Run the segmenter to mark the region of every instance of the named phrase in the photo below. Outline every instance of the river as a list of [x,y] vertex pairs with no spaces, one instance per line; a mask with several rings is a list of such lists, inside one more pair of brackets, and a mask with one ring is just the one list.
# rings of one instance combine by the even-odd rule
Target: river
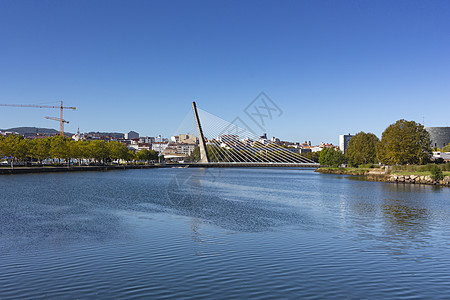
[[116,171],[7,175],[0,177],[0,299],[132,299],[136,298],[159,299],[322,299],[327,298],[374,299],[449,298],[450,291],[450,188],[407,184],[393,184],[360,180],[353,177],[315,173],[311,170],[272,168],[241,169],[237,168],[211,169],[183,168]]

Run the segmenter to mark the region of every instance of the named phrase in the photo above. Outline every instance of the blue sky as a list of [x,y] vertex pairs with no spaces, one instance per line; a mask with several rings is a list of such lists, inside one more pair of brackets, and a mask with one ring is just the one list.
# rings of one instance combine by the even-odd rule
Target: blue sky
[[[402,118],[419,122],[425,121],[425,126],[450,126],[450,1],[109,1],[1,1],[0,5],[0,103],[28,104],[45,103],[62,99],[68,105],[77,107],[77,112],[67,111],[64,117],[70,121],[65,130],[74,132],[79,127],[81,131],[137,131],[143,135],[173,135],[188,112],[194,99],[200,108],[231,122],[236,116],[245,116],[244,108],[263,90],[283,112],[281,116],[273,119],[266,127],[267,134],[287,140],[337,143],[339,133],[372,132],[379,136],[388,125]],[[58,117],[58,110],[10,108],[0,107],[0,129],[26,125],[58,129],[58,122],[43,119],[46,115]],[[247,124],[258,131],[256,124]]]

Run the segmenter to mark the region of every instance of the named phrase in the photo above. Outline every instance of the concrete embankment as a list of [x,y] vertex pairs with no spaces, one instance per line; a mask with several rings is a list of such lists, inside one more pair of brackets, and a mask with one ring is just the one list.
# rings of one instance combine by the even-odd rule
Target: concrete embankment
[[15,174],[36,173],[59,172],[89,171],[105,171],[114,170],[137,169],[142,169],[155,168],[160,166],[154,165],[123,165],[121,166],[86,166],[56,167],[49,166],[47,167],[16,167],[12,169],[10,168],[0,168],[0,174]]
[[394,183],[405,183],[420,184],[439,185],[446,186],[450,186],[450,176],[446,176],[441,180],[434,180],[428,175],[429,176],[407,175],[397,175],[393,174],[388,176],[388,178],[384,181]]
[[433,180],[430,175],[426,176],[412,175],[405,175],[389,174],[385,173],[384,169],[378,169],[364,170],[358,171],[352,168],[320,168],[315,171],[318,172],[328,174],[355,175],[361,176],[367,180],[372,181],[405,184],[420,184],[433,185],[450,186],[450,176],[446,176],[441,180]]

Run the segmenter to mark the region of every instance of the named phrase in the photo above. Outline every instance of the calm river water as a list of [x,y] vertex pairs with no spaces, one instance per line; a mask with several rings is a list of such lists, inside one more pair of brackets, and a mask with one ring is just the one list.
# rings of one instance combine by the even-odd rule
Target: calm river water
[[317,174],[310,170],[284,169],[204,169],[188,168],[17,175],[0,176],[0,299],[85,299],[89,298],[206,299],[254,298],[263,299],[347,298],[351,299],[396,298],[450,298],[450,188],[369,182],[336,175]]

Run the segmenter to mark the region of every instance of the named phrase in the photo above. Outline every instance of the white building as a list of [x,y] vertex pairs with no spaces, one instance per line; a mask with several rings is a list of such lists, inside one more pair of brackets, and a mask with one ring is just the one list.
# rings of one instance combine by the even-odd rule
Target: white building
[[146,136],[144,137],[139,137],[139,143],[151,143],[155,140],[153,139],[155,138]]
[[222,143],[235,143],[239,142],[239,136],[237,135],[225,134],[227,135],[222,135],[218,136],[218,141]]
[[180,134],[179,137],[179,143],[190,144],[196,144],[198,141],[197,137],[195,135],[189,134]]
[[433,154],[432,159],[435,160],[441,158],[445,161],[450,161],[450,152],[444,152],[436,151],[438,152],[433,152]]
[[178,144],[177,147],[177,153],[180,154],[185,154],[187,156],[191,154],[194,150],[196,148],[196,144]]
[[270,144],[270,140],[268,138],[267,140],[267,135],[265,132],[263,135],[259,137],[258,142],[264,145],[266,145]]
[[348,146],[348,144],[350,140],[353,136],[354,135],[350,135],[350,133],[347,135],[339,135],[339,148],[345,155],[345,152]]
[[153,143],[152,144],[152,150],[153,150],[160,153],[164,151],[167,147],[168,146],[168,142],[155,142]]
[[179,136],[173,136],[170,138],[170,142],[177,143],[179,142]]

